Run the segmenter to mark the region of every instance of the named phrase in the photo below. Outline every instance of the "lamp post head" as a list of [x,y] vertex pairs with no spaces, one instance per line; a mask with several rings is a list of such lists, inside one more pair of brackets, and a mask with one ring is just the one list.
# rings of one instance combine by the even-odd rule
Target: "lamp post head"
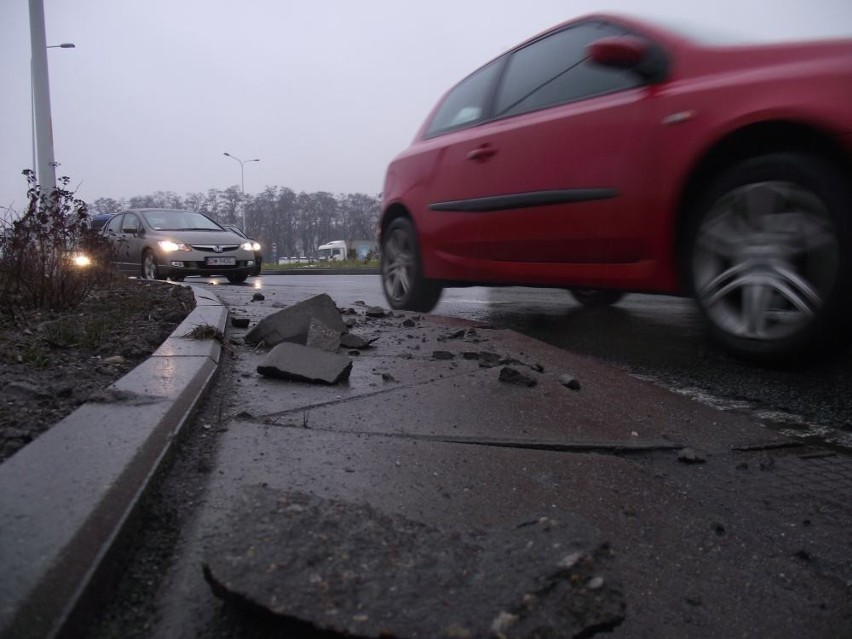
[[44,48],[61,48],[65,49],[76,48],[76,45],[73,43],[62,43],[58,45],[48,45]]

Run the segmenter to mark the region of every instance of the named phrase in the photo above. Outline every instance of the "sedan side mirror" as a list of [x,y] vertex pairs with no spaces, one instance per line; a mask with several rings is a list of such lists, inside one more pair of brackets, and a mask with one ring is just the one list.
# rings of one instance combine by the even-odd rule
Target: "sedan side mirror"
[[611,68],[634,71],[650,82],[657,82],[665,78],[667,71],[667,63],[665,55],[658,49],[642,38],[628,35],[602,38],[591,43],[587,46],[588,57],[595,63]]

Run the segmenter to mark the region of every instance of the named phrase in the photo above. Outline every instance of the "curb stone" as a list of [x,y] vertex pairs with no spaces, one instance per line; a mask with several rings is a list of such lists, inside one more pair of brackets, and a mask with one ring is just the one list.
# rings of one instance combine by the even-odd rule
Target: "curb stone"
[[208,288],[192,286],[197,305],[153,355],[109,387],[100,402],[87,402],[0,466],[0,638],[53,637],[67,633],[89,601],[96,605],[94,593],[108,581],[112,559],[140,501],[161,466],[176,438],[218,369],[222,346],[216,339],[198,340],[184,337],[203,323],[224,331],[229,311]]

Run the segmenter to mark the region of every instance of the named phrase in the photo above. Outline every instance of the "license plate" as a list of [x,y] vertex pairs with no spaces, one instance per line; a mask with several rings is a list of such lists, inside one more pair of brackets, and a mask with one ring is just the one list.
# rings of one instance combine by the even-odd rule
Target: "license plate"
[[234,257],[206,257],[206,265],[211,266],[233,266],[237,263]]

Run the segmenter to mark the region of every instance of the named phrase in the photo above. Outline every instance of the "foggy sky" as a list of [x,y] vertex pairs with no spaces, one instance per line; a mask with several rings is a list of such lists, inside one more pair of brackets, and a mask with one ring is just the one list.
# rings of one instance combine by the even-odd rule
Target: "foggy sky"
[[[194,192],[240,185],[240,166],[222,153],[262,160],[245,166],[245,189],[252,195],[267,186],[286,186],[298,191],[379,194],[387,162],[405,148],[438,97],[455,82],[507,48],[559,22],[591,12],[610,11],[699,22],[709,28],[742,30],[765,39],[819,36],[852,35],[852,0],[714,0],[710,2],[662,0],[512,0],[144,0],[44,0],[48,46],[73,41],[75,49],[50,49],[48,56],[57,176],[68,175],[79,197],[90,201],[100,197],[124,198],[161,191]],[[21,171],[32,166],[28,0],[0,0],[0,207],[24,207],[26,183]]]

